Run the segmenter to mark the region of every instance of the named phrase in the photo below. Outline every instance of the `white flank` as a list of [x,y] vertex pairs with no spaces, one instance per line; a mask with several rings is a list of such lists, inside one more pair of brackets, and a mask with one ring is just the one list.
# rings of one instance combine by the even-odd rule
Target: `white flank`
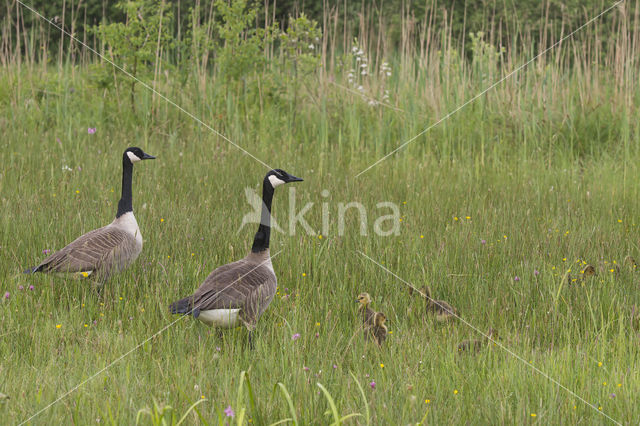
[[204,310],[199,313],[198,319],[204,323],[210,326],[222,328],[234,328],[239,326],[242,324],[239,320],[239,313],[240,309],[214,309],[212,310]]
[[127,155],[132,163],[134,163],[141,160],[140,158],[131,152],[129,151],[127,151]]
[[269,178],[269,180],[271,184],[274,188],[285,183],[285,182],[274,175],[270,175]]

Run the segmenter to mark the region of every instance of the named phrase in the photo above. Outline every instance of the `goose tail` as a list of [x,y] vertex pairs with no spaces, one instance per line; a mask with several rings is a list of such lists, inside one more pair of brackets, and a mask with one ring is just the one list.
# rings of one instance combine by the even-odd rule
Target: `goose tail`
[[172,303],[169,307],[170,312],[173,314],[192,314],[193,309],[192,308],[193,296],[188,297],[184,298]]
[[23,271],[23,273],[28,274],[30,274],[41,271],[40,270],[40,265],[32,267],[31,267]]

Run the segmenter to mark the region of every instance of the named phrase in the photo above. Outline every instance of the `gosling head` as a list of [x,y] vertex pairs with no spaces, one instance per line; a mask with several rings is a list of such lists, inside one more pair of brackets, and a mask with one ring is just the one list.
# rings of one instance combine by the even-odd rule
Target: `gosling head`
[[123,162],[128,162],[131,164],[143,160],[155,159],[156,157],[146,153],[141,149],[137,147],[129,147],[124,151],[123,156]]
[[377,312],[375,315],[374,320],[375,325],[379,327],[383,327],[386,320],[386,316],[382,313],[381,312]]
[[292,175],[281,169],[273,169],[267,173],[264,180],[265,184],[268,184],[272,189],[283,184],[294,182],[300,182],[304,179]]
[[356,300],[356,302],[360,303],[361,305],[361,307],[365,307],[371,303],[371,299],[369,294],[365,292],[360,294],[359,294]]
[[594,266],[588,265],[583,269],[582,273],[584,276],[585,277],[590,277],[595,275],[596,273]]

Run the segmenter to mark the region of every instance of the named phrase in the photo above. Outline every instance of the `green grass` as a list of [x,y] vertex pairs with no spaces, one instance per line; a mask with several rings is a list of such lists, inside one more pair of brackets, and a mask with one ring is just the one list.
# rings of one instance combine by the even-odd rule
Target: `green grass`
[[[533,69],[461,111],[358,179],[354,175],[481,89],[481,83],[439,82],[446,97],[423,97],[425,79],[412,83],[395,76],[393,104],[405,111],[369,107],[362,100],[326,83],[304,95],[294,124],[288,96],[277,97],[282,85],[263,80],[263,99],[252,91],[242,94],[211,84],[203,94],[193,86],[163,85],[160,90],[262,160],[306,179],[295,187],[295,204],[315,203],[305,217],[316,233],[272,234],[273,259],[280,291],[258,325],[255,351],[248,350],[246,329],[218,333],[186,316],[34,419],[32,424],[87,423],[133,424],[142,409],[178,418],[187,413],[186,424],[224,422],[224,409],[230,405],[254,425],[296,417],[300,424],[325,424],[350,414],[359,414],[345,421],[352,424],[463,423],[609,424],[607,418],[496,345],[475,356],[459,356],[455,349],[459,340],[478,337],[462,321],[443,326],[423,316],[423,301],[409,297],[405,285],[359,254],[360,250],[415,286],[430,285],[435,295],[455,305],[463,319],[483,331],[495,327],[504,346],[616,420],[629,425],[639,420],[640,364],[638,324],[631,319],[632,305],[640,305],[640,272],[622,266],[626,254],[639,258],[640,158],[637,108],[620,101],[612,80],[550,69],[548,76]],[[0,416],[14,424],[26,419],[179,317],[169,315],[167,304],[194,291],[214,267],[243,257],[252,244],[253,225],[237,231],[248,208],[243,188],[257,187],[267,169],[161,101],[152,115],[150,95],[139,88],[137,114],[131,114],[127,96],[93,88],[85,70],[6,70],[0,77],[1,175],[0,294],[11,293],[0,305],[0,391],[12,397],[0,405]],[[98,296],[87,281],[47,275],[24,275],[20,271],[40,261],[44,249],[57,250],[81,234],[112,221],[119,196],[121,152],[128,146],[139,146],[158,158],[134,167],[134,208],[146,245],[134,266],[109,282]],[[366,346],[359,334],[355,296],[363,290],[372,294],[375,308],[386,313],[392,333],[382,349]],[[379,237],[372,231],[378,202],[396,202],[402,213],[399,236]],[[361,236],[354,210],[349,213],[345,235],[338,235],[337,204],[359,201],[368,209],[368,236]],[[568,268],[575,275],[585,262],[595,265],[599,274],[583,286],[562,282]],[[273,212],[283,226],[289,218],[289,186],[277,189]],[[323,202],[330,212],[329,230],[321,237]],[[159,424],[148,415],[140,413],[140,422]],[[613,262],[621,264],[620,273],[607,272]],[[87,127],[97,127],[96,135],[87,135]]]

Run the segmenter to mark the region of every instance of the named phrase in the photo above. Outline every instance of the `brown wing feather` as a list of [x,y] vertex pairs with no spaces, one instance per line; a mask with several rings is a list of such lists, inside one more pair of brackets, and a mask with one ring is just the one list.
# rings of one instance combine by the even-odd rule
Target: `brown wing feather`
[[276,277],[272,270],[265,265],[260,265],[242,260],[221,266],[211,273],[193,295],[194,300],[193,304],[194,308],[202,310],[219,309],[230,309],[241,308],[244,319],[250,322],[256,321],[272,300],[276,287]]
[[106,259],[111,259],[119,253],[119,250],[125,242],[134,238],[124,231],[113,227],[106,226],[92,231],[81,236],[65,247],[48,257],[38,265],[37,269],[43,272],[73,272],[92,271],[100,267]]

